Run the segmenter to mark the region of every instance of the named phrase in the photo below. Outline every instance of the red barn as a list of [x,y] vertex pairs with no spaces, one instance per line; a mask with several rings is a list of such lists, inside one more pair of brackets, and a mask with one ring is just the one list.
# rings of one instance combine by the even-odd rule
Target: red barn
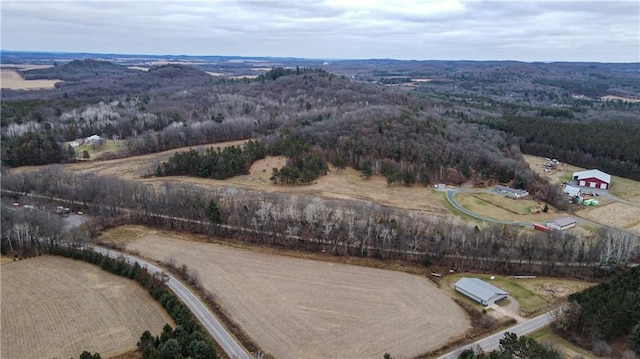
[[573,180],[577,181],[578,185],[584,187],[603,189],[609,189],[611,182],[611,176],[608,174],[596,169],[591,169],[593,170],[589,170],[578,172],[573,173]]

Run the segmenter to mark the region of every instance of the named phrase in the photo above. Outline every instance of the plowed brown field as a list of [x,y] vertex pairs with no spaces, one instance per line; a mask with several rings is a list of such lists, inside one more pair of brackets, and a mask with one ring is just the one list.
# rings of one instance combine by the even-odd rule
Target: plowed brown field
[[77,358],[84,350],[100,353],[103,358],[134,349],[142,331],[149,330],[156,335],[160,333],[165,323],[174,323],[162,307],[141,287],[135,282],[103,271],[97,266],[74,260],[51,256],[44,256],[1,265],[1,358]]
[[178,265],[185,264],[198,271],[203,286],[214,294],[221,305],[238,324],[266,351],[281,359],[292,358],[380,358],[387,352],[399,358],[412,357],[440,347],[453,337],[463,334],[469,327],[469,322],[464,313],[446,294],[423,277],[392,271],[274,255],[206,243],[187,241],[155,235],[146,235],[130,243],[127,248],[161,261],[173,257]]

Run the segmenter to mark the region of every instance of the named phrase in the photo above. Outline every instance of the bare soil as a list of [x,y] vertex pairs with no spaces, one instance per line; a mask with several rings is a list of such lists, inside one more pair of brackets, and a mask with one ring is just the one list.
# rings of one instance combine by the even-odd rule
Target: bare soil
[[149,330],[157,336],[166,322],[175,325],[162,307],[141,287],[135,282],[103,271],[97,266],[65,258],[52,256],[42,256],[2,265],[1,316],[1,358],[64,358],[77,357],[85,350],[99,353],[104,357],[115,356],[134,349],[142,331]]
[[388,351],[396,357],[411,357],[436,349],[469,329],[469,321],[463,311],[443,292],[424,277],[392,271],[267,254],[212,244],[181,240],[160,235],[147,235],[130,243],[126,248],[163,262],[169,257],[175,259],[178,265],[185,264],[197,271],[204,287],[215,295],[216,299],[229,314],[264,350],[278,358],[378,358]]

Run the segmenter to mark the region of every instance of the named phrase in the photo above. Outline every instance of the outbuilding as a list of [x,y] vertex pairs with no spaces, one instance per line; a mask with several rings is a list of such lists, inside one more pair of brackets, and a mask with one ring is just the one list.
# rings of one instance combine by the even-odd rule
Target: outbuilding
[[592,169],[590,170],[582,171],[573,173],[573,180],[576,181],[579,186],[592,188],[605,189],[609,190],[611,183],[611,176],[606,173],[596,169]]
[[570,197],[580,197],[581,195],[581,189],[577,187],[569,186],[571,185],[566,185],[563,191],[563,193],[567,194]]
[[521,198],[528,195],[529,193],[525,190],[520,189],[516,189],[509,187],[501,185],[497,185],[495,188],[496,191],[506,194],[508,196],[515,198]]
[[456,291],[468,297],[484,306],[488,306],[494,304],[497,300],[505,299],[508,295],[508,293],[478,278],[470,278],[464,277],[457,281],[454,286]]
[[576,226],[577,222],[577,220],[571,217],[561,217],[548,222],[547,223],[547,227],[551,229],[554,229],[562,231],[569,229]]

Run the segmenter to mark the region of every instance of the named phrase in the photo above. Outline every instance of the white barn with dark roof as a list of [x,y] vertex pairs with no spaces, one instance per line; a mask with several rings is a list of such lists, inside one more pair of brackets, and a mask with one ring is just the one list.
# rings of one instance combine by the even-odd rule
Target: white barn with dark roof
[[467,277],[459,279],[455,284],[455,290],[470,298],[484,306],[488,306],[493,304],[497,301],[505,298],[509,295],[507,292],[488,283],[478,278],[465,278]]

